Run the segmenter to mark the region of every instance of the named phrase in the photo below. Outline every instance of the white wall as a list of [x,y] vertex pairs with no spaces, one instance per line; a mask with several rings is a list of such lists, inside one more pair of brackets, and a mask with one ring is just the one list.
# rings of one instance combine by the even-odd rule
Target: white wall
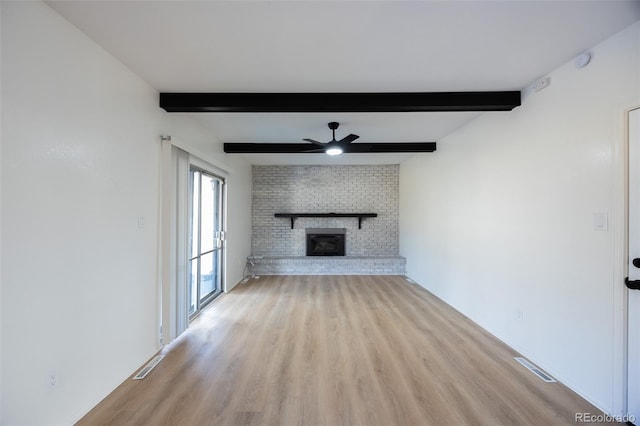
[[[186,117],[166,114],[158,108],[158,93],[48,7],[40,2],[2,2],[2,120],[1,189],[2,267],[1,272],[2,356],[2,424],[72,424],[157,351],[158,233],[160,134],[168,134],[195,145],[208,157],[233,170],[229,179],[229,247],[230,269],[227,277],[232,284],[241,278],[242,266],[237,262],[250,254],[250,166],[222,156],[219,146],[211,147],[212,137]],[[52,389],[45,387],[45,378],[50,371],[57,375],[57,385]],[[138,217],[144,217],[144,228],[138,228]]]
[[[400,255],[407,257],[407,275],[518,350],[604,410],[612,412],[620,408],[621,351],[620,314],[622,307],[622,281],[614,281],[616,250],[614,235],[622,235],[619,223],[621,200],[615,198],[623,184],[620,172],[623,165],[617,153],[623,145],[623,116],[626,107],[640,104],[640,22],[594,48],[592,63],[580,70],[570,63],[550,73],[551,86],[524,99],[522,106],[509,113],[487,113],[442,140],[434,154],[416,156],[401,164],[400,191]],[[609,231],[594,231],[595,213],[608,213]]]

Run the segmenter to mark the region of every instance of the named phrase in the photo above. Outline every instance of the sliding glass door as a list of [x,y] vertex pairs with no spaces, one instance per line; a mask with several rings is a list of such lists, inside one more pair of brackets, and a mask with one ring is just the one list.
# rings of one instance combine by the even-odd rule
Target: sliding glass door
[[190,243],[188,283],[189,316],[193,317],[208,303],[222,292],[223,278],[222,274],[224,241],[223,218],[224,180],[214,175],[192,166],[190,172],[191,189],[190,194]]

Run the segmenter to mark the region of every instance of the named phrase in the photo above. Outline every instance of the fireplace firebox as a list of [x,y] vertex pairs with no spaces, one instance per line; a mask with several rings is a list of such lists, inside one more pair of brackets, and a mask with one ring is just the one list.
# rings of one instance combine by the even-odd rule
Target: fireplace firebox
[[345,244],[346,228],[306,228],[306,256],[345,256]]

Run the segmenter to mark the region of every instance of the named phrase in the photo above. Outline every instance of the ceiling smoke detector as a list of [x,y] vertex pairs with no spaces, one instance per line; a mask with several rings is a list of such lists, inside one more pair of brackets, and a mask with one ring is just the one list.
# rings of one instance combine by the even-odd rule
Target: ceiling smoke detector
[[575,58],[574,63],[575,67],[578,68],[582,68],[589,64],[591,57],[592,57],[590,53],[586,52]]

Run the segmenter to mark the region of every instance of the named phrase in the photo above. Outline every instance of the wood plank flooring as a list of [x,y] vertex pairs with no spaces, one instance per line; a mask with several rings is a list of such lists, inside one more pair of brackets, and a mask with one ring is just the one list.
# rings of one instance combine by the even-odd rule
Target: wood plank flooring
[[545,383],[512,359],[519,355],[425,290],[397,276],[264,276],[238,286],[231,292],[218,298],[185,334],[163,351],[167,357],[142,381],[127,380],[80,421],[79,425],[414,425],[559,425],[574,424],[575,413],[601,413],[560,383]]

